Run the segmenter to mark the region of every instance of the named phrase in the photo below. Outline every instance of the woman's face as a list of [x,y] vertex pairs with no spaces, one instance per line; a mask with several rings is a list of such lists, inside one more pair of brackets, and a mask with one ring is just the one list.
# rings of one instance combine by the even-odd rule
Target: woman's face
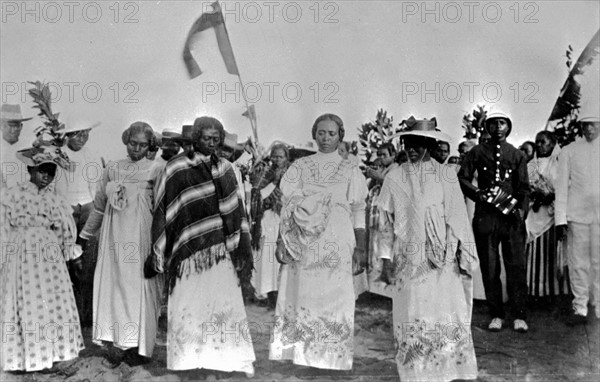
[[127,152],[131,160],[135,162],[140,160],[146,157],[149,150],[150,142],[148,138],[146,138],[146,134],[142,132],[138,132],[138,133],[131,135],[127,144]]
[[274,166],[280,168],[284,166],[287,162],[287,158],[284,150],[282,149],[276,149],[272,151],[270,158]]
[[39,166],[30,168],[30,181],[36,185],[40,190],[48,186],[53,180],[55,176],[56,172],[56,165],[49,163],[45,163]]
[[323,120],[317,125],[316,134],[316,141],[319,151],[323,153],[331,153],[337,150],[340,139],[339,136],[339,128],[337,124],[333,121],[329,120]]
[[423,139],[419,139],[419,137],[407,136],[404,141],[405,151],[407,152],[408,158],[411,163],[415,163],[423,160],[428,151],[426,147]]
[[548,157],[552,152],[555,146],[555,144],[544,134],[537,134],[535,141],[535,145],[536,153],[538,157]]

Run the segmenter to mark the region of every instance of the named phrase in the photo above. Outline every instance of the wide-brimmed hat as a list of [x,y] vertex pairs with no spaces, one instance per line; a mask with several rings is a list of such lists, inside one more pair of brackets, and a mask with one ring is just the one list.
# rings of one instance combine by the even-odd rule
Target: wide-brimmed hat
[[508,115],[508,114],[502,111],[498,110],[499,111],[493,111],[487,114],[485,120],[484,125],[487,131],[487,129],[488,121],[501,118],[506,120],[508,125],[509,129],[506,135],[507,136],[511,133],[512,129],[512,121]]
[[183,125],[182,128],[182,132],[180,140],[179,140],[182,145],[186,144],[190,144],[193,143],[193,138],[195,129],[193,125]]
[[223,146],[234,150],[243,150],[243,145],[239,144],[238,141],[238,135],[233,133],[225,132],[224,143],[223,141]]
[[17,121],[21,122],[30,120],[33,118],[23,118],[20,105],[16,104],[15,105],[11,104],[2,104],[1,109],[1,114],[0,119],[8,121]]
[[418,120],[411,116],[412,117],[405,121],[407,128],[404,130],[392,135],[391,139],[398,137],[413,136],[420,136],[430,138],[441,141],[450,142],[451,139],[450,136],[442,132],[436,128],[437,122],[435,118],[433,118],[430,120]]
[[161,138],[164,139],[169,140],[180,141],[182,137],[182,134],[175,131],[164,129],[161,134]]
[[71,171],[72,164],[65,152],[61,150],[58,146],[52,145],[43,145],[41,146],[28,148],[17,151],[16,157],[28,166],[35,167],[45,163],[52,163]]
[[579,124],[580,123],[592,122],[600,122],[600,118],[597,116],[585,116],[582,118],[578,119]]
[[90,122],[86,122],[82,123],[66,123],[65,125],[65,129],[61,131],[61,133],[66,134],[93,129],[101,125],[101,122],[89,123]]

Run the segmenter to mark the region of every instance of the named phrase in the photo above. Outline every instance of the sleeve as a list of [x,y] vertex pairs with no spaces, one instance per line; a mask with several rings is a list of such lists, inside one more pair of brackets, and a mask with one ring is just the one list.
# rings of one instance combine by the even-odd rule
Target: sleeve
[[472,182],[476,169],[475,163],[476,161],[476,148],[474,148],[468,152],[465,158],[461,164],[458,174],[458,177],[463,194],[477,203],[477,193],[478,189]]
[[567,211],[568,191],[570,167],[570,161],[569,150],[565,149],[558,155],[558,165],[556,182],[555,187],[555,225],[563,225],[567,224]]
[[379,259],[393,259],[394,227],[394,204],[392,188],[392,181],[389,176],[386,176],[383,183],[381,190],[376,202],[376,206],[380,209],[378,226],[379,226],[380,235],[379,246]]
[[301,161],[299,160],[290,166],[282,178],[280,184],[280,189],[282,193],[282,201],[284,206],[286,205],[288,200],[295,194],[301,192],[303,186]]
[[[91,161],[86,164],[88,168],[85,173],[89,178],[87,179],[88,187],[91,196],[96,194],[102,183],[104,167],[104,163],[101,157],[95,153],[92,153]],[[91,177],[93,173],[94,177]]]
[[348,195],[348,199],[350,203],[352,213],[353,225],[354,229],[364,229],[366,224],[365,214],[366,206],[366,202],[368,195],[368,189],[365,177],[360,170],[358,166],[353,166],[349,184]]
[[102,179],[97,189],[94,200],[94,208],[80,234],[81,238],[88,240],[97,233],[101,226],[105,211],[107,201],[106,186],[109,180],[109,172],[112,167],[118,164],[115,162],[110,162],[108,166],[104,170]]
[[81,247],[76,243],[77,228],[72,213],[72,208],[62,196],[58,195],[53,195],[49,202],[52,206],[51,218],[53,221],[52,225],[61,247],[65,261],[73,260],[81,256],[83,252]]

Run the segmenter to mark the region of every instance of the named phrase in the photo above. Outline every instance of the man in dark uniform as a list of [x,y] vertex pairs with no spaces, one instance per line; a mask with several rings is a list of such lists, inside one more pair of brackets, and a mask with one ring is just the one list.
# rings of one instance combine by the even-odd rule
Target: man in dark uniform
[[[512,129],[512,122],[507,114],[500,112],[494,112],[487,115],[485,127],[491,138],[489,142],[481,143],[468,152],[458,174],[461,187],[465,195],[476,202],[473,224],[476,245],[479,256],[486,297],[492,319],[488,327],[489,331],[498,331],[502,329],[505,317],[502,296],[502,287],[500,277],[500,268],[499,245],[502,244],[502,255],[506,272],[507,289],[511,306],[514,331],[527,332],[525,305],[527,293],[526,274],[526,257],[525,246],[526,240],[525,219],[528,209],[529,184],[526,157],[522,152],[505,141]],[[478,172],[478,187],[471,184],[475,172]],[[500,193],[504,198],[496,197]]]

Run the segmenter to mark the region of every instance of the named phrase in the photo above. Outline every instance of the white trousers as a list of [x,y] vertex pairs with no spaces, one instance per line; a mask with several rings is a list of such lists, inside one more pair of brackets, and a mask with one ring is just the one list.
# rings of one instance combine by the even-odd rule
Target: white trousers
[[573,308],[577,314],[587,316],[587,304],[589,300],[595,308],[596,317],[600,318],[600,224],[585,224],[570,222],[568,224],[568,263],[571,288],[574,295]]

